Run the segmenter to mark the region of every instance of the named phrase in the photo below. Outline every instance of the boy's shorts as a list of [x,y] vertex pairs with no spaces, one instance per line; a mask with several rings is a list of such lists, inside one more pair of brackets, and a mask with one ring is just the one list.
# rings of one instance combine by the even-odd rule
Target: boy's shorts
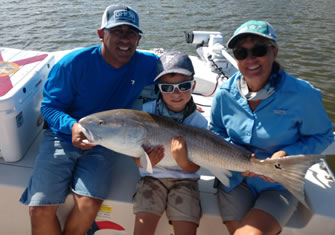
[[280,225],[282,229],[289,220],[293,214],[296,209],[298,202],[296,198],[292,194],[286,190],[269,190],[259,193],[258,197],[256,198],[251,190],[245,182],[242,183],[230,191],[228,193],[221,184],[218,189],[218,193],[217,197],[221,216],[223,222],[228,221],[240,221],[247,213],[251,209],[258,209],[264,211],[274,217]]
[[198,179],[192,179],[154,178],[149,176],[145,176],[140,179],[136,186],[136,192],[133,198],[134,208],[134,213],[142,212],[146,212],[161,216],[165,210],[169,221],[183,221],[192,222],[198,225],[200,220],[201,214],[200,194],[198,186]]
[[75,147],[70,143],[61,140],[54,134],[50,130],[46,130],[40,145],[40,152],[35,162],[33,174],[27,187],[20,199],[21,203],[31,206],[55,205],[62,204],[71,190],[77,194],[103,200],[108,196],[111,180],[111,174],[115,159],[119,154],[100,146],[96,146],[89,150],[84,151]]

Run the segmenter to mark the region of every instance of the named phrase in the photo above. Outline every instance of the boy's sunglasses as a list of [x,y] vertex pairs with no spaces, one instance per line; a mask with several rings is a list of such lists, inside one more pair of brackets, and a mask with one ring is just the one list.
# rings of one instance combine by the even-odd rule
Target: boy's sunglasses
[[250,49],[249,49],[242,47],[238,48],[233,50],[233,54],[236,59],[238,60],[242,60],[246,59],[249,55],[250,51],[251,53],[251,55],[255,57],[262,57],[266,55],[268,51],[268,48],[272,46],[273,45],[257,45]]
[[194,82],[194,80],[189,80],[191,81],[187,81],[179,83],[174,84],[164,83],[158,83],[158,86],[161,92],[164,93],[173,93],[176,87],[179,91],[180,92],[186,92],[192,89]]

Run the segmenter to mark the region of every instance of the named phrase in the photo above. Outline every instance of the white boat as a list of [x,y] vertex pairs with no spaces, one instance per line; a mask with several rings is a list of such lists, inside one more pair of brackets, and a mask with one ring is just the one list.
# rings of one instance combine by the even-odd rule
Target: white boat
[[[42,127],[42,121],[39,111],[39,107],[42,97],[42,86],[52,65],[69,51],[49,52],[25,51],[8,48],[0,48],[0,191],[1,195],[0,206],[0,235],[20,235],[31,234],[28,207],[23,205],[18,201],[31,176],[34,162],[39,150],[39,143],[43,132]],[[321,162],[312,166],[308,171],[305,178],[305,189],[311,210],[307,209],[300,204],[294,215],[283,229],[281,235],[313,235],[317,234],[330,235],[335,235],[335,179],[326,162]],[[134,216],[132,210],[132,196],[135,190],[135,185],[139,177],[138,170],[132,159],[123,157],[118,160],[113,171],[112,185],[108,199],[104,201],[96,219],[96,225],[87,235],[120,234],[132,234],[134,225]],[[213,61],[228,78],[237,70],[234,60],[227,52],[223,46],[223,35],[218,32],[202,32],[196,31],[186,34],[186,38],[189,43],[197,44],[197,51],[199,56],[190,56],[194,64],[196,73],[197,87],[193,96],[195,101],[204,111],[204,115],[208,118],[213,93],[218,83],[223,82],[223,76],[213,69]],[[200,189],[203,214],[197,234],[216,235],[224,235],[228,233],[220,218],[215,194],[216,190],[213,186],[214,178],[205,169],[201,169]],[[157,235],[173,234],[173,229],[163,214],[156,231]],[[60,206],[58,213],[62,225],[73,205],[72,197],[69,195],[64,205]],[[139,101],[139,105],[143,100],[150,99],[151,91],[149,87],[143,91]],[[334,143],[323,153],[328,154],[335,154],[335,144]],[[154,51],[159,53],[159,49]]]

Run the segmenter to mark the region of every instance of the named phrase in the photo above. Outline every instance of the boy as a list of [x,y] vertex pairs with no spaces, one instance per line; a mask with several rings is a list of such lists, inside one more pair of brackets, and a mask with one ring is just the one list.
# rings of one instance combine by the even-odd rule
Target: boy
[[[134,196],[134,211],[136,218],[134,232],[135,235],[144,234],[154,234],[156,227],[161,216],[165,210],[168,218],[174,229],[174,234],[179,235],[195,234],[201,217],[200,194],[198,188],[198,183],[199,175],[195,173],[200,167],[187,159],[187,148],[185,140],[181,135],[172,139],[171,144],[171,152],[176,161],[178,166],[171,168],[163,168],[153,167],[153,173],[151,174],[142,169],[139,159],[134,159],[139,169],[141,177],[136,187],[136,192]],[[181,52],[167,52],[162,55],[157,64],[157,75],[154,81],[158,81],[158,86],[161,93],[158,99],[144,104],[143,111],[167,117],[184,124],[203,128],[207,128],[207,120],[197,111],[191,95],[196,85],[193,78],[194,70],[192,63],[189,57]],[[153,166],[157,164],[164,156],[164,150],[161,146],[154,151],[151,149],[146,150]]]

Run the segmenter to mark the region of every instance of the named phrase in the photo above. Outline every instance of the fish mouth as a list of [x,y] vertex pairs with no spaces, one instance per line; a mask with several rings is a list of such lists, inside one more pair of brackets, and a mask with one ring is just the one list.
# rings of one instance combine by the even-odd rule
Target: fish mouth
[[87,129],[80,124],[79,125],[80,129],[83,133],[87,139],[89,143],[93,143],[97,142],[97,139],[100,139],[98,137],[94,135],[91,131]]

